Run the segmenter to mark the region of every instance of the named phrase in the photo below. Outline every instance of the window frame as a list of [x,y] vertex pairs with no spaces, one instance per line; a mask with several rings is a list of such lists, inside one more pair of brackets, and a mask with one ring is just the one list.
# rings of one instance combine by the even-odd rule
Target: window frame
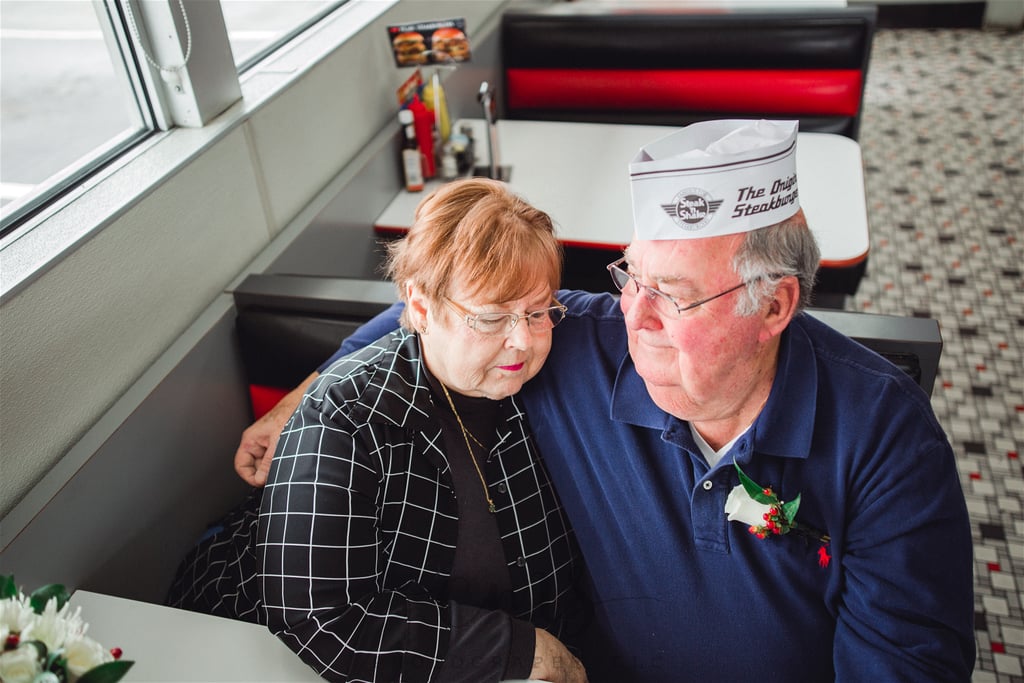
[[114,161],[157,132],[160,115],[154,108],[150,89],[144,81],[132,41],[127,32],[123,12],[117,0],[93,0],[92,4],[97,16],[98,26],[122,86],[135,97],[137,129],[124,131],[58,171],[37,185],[26,201],[16,203],[16,207],[5,212],[0,221],[0,241],[18,230],[26,223],[66,197],[78,186],[100,173]]
[[[92,0],[106,46],[122,65],[118,73],[125,77],[124,85],[134,94],[142,124],[141,129],[126,132],[107,141],[93,151],[44,181],[25,202],[6,212],[0,220],[0,255],[16,244],[25,245],[37,242],[26,235],[92,195],[107,179],[131,167],[153,147],[159,147],[163,138],[177,129],[172,98],[182,94],[173,92],[174,84],[165,82],[140,50],[155,46],[147,37],[158,32],[163,40],[176,41],[179,47],[187,44],[174,14],[180,14],[178,0],[163,0],[170,12],[161,17],[148,2],[144,6],[140,0]],[[181,74],[185,77],[189,109],[202,109],[201,98],[218,88],[234,88],[239,96],[245,95],[244,81],[281,53],[302,42],[302,36],[311,28],[346,8],[361,5],[353,14],[363,16],[370,5],[376,5],[373,16],[381,15],[398,0],[337,0],[337,2],[316,12],[304,22],[237,65],[232,62],[229,77],[221,67],[220,84],[203,82],[205,68],[202,50],[195,50]],[[0,298],[4,298],[20,276],[0,272]],[[125,8],[130,2],[139,38],[132,35]],[[204,7],[185,0],[189,18]],[[30,258],[16,257],[19,266],[30,260],[38,267],[40,258],[34,255]],[[226,50],[219,47],[206,52],[231,54],[229,41]],[[188,69],[198,70],[201,79],[189,79]],[[217,129],[210,129],[211,135],[217,136]],[[204,120],[198,128],[208,128]],[[86,231],[101,227],[98,223]],[[228,41],[225,29],[222,40]]]

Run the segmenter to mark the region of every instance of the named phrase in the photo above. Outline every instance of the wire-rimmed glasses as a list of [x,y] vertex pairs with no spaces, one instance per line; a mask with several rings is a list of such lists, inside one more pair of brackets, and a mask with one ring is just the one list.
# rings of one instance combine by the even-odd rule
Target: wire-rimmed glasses
[[485,313],[475,314],[453,300],[445,298],[446,303],[463,316],[468,327],[483,335],[489,335],[509,334],[516,326],[521,319],[525,319],[531,332],[547,331],[553,328],[564,319],[567,307],[555,301],[555,305],[547,308],[521,314],[513,313]]
[[680,316],[686,312],[739,289],[753,281],[744,281],[732,287],[707,298],[688,304],[682,304],[673,297],[658,289],[644,284],[634,275],[621,267],[627,259],[622,258],[606,266],[616,287],[624,297],[634,297],[642,291],[646,294],[648,300],[660,314],[667,316]]

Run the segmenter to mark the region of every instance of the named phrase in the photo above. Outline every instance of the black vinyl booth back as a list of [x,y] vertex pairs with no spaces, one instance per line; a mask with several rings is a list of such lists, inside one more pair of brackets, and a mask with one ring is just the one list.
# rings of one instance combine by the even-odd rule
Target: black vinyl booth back
[[[276,275],[250,275],[234,291],[237,311],[236,328],[245,370],[250,386],[273,388],[280,396],[292,389],[337,350],[343,340],[365,321],[387,308],[398,299],[392,283],[374,280]],[[808,313],[885,357],[913,378],[927,393],[931,393],[937,374],[942,342],[937,321],[925,318],[902,317],[824,309],[809,309]]]

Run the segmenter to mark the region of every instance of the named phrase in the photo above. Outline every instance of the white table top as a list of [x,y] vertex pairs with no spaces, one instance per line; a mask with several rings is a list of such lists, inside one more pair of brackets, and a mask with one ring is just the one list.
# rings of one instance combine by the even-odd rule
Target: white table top
[[120,647],[126,659],[135,662],[124,679],[124,683],[214,683],[227,682],[250,683],[322,683],[322,679],[295,654],[264,627],[253,624],[138,601],[79,590],[71,596],[70,605],[82,607],[81,617],[89,626],[87,634],[107,648]]
[[[620,250],[630,241],[633,230],[628,165],[640,147],[672,131],[675,127],[561,122],[500,120],[497,125],[501,166],[511,166],[510,187],[535,206],[547,212],[555,222],[557,234],[566,245]],[[822,266],[841,267],[855,265],[868,256],[869,240],[861,156],[858,143],[844,136],[816,133],[799,133],[797,149],[797,170],[801,204],[822,251]],[[400,192],[375,222],[376,229],[402,232],[410,227],[417,204],[439,181],[430,181],[422,193]],[[478,165],[487,165],[487,142],[482,120],[470,120],[474,126]]]
[[[123,659],[135,662],[122,683],[323,683],[323,679],[263,626],[138,601],[80,590],[71,595],[70,606],[82,608],[81,618],[88,626],[87,634],[106,648],[120,647],[123,651]],[[543,683],[542,681],[506,680],[501,683]]]

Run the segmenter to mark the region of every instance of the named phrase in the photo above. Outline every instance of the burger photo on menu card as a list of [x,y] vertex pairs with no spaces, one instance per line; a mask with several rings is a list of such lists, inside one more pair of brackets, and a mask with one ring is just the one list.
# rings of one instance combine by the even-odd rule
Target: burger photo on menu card
[[464,61],[470,58],[470,54],[469,43],[464,32],[457,28],[439,28],[433,32],[431,39],[431,47],[432,51],[445,53],[451,58],[456,61]]
[[426,45],[422,34],[415,31],[408,31],[399,33],[394,37],[392,42],[396,60],[400,66],[425,64],[427,60]]

